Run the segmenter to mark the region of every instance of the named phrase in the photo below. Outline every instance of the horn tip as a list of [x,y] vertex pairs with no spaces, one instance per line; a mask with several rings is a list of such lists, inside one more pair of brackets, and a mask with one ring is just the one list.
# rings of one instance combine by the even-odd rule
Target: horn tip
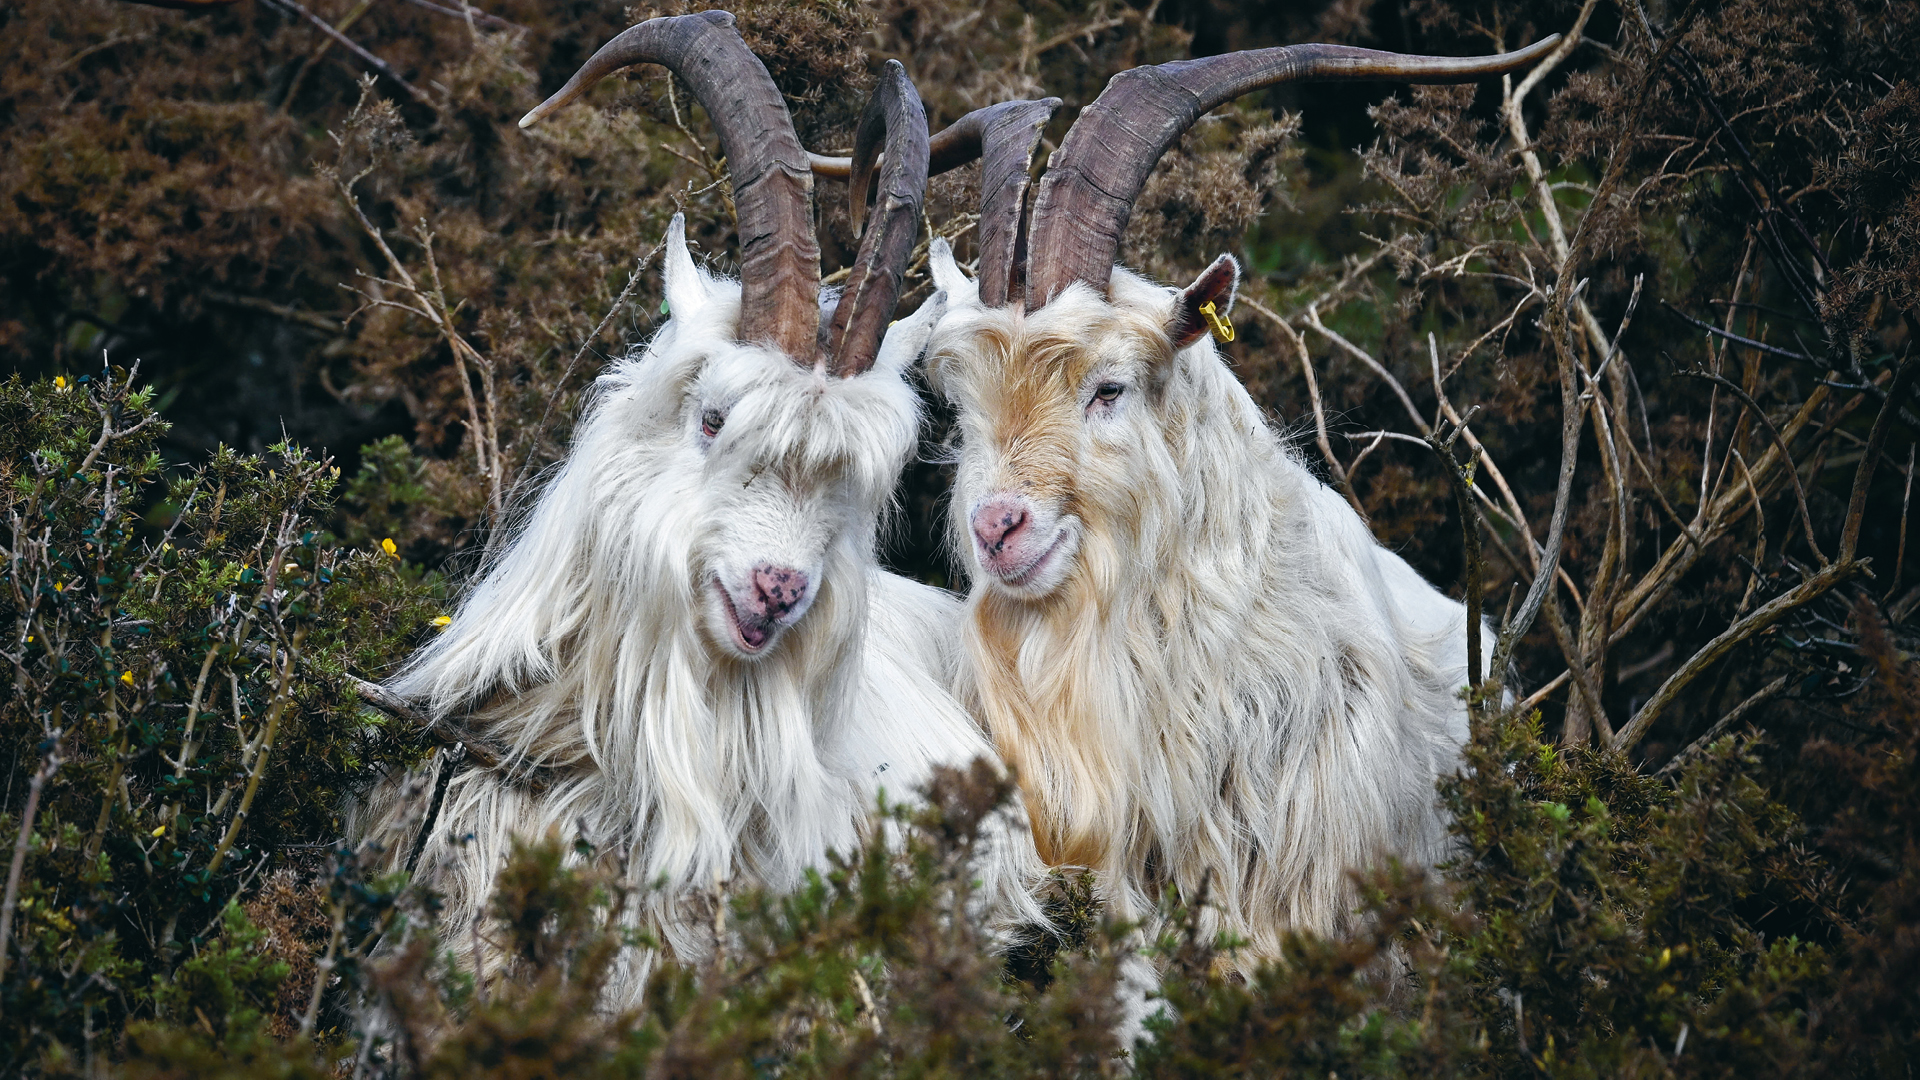
[[531,110],[519,119],[517,126],[522,129],[529,128],[539,121],[542,115],[540,109]]

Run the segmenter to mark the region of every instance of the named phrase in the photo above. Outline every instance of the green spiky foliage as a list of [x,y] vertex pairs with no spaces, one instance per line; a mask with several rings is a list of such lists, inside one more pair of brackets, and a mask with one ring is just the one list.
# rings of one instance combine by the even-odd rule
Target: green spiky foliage
[[0,441],[5,442],[5,585],[0,604],[11,676],[0,737],[32,799],[13,802],[0,826],[22,837],[4,983],[0,983],[0,1050],[8,1070],[88,1056],[101,1036],[135,1020],[205,1023],[224,1040],[258,1034],[266,1007],[259,988],[286,976],[240,959],[251,932],[237,906],[287,851],[332,844],[347,800],[385,765],[408,763],[420,754],[421,737],[357,706],[347,673],[379,674],[401,658],[438,609],[431,584],[379,548],[341,548],[321,530],[338,476],[330,463],[283,444],[263,458],[220,451],[200,468],[168,477],[152,447],[165,425],[128,370],[108,368],[73,381],[0,383]]

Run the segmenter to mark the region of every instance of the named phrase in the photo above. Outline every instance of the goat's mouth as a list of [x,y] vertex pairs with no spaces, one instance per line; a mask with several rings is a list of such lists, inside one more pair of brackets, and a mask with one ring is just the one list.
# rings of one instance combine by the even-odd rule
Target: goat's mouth
[[714,591],[719,598],[735,648],[745,656],[756,656],[764,650],[777,633],[778,627],[766,621],[743,616],[734,603],[728,591],[716,576],[713,580]]
[[995,575],[1003,586],[1018,590],[1026,590],[1040,581],[1072,537],[1072,529],[1061,526],[1049,546],[1036,557],[1021,567],[1004,571],[995,571]]

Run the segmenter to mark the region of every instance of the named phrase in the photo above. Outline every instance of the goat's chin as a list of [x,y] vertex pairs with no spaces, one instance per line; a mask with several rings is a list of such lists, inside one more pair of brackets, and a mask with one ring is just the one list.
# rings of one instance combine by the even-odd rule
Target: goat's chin
[[987,565],[976,556],[979,577],[995,591],[1012,598],[1027,601],[1037,601],[1053,593],[1069,576],[1078,553],[1080,534],[1075,522],[1068,518],[1058,524],[1053,538],[1038,556],[1023,565],[1002,571]]
[[708,604],[708,622],[711,633],[726,653],[740,660],[756,661],[769,654],[785,628],[783,625],[743,616],[726,589],[717,577],[710,579],[710,598]]

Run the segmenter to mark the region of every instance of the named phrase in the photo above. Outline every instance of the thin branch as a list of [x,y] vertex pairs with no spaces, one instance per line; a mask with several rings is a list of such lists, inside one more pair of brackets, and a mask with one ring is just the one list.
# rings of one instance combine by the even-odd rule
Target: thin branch
[[519,470],[524,473],[539,443],[538,434],[545,431],[554,406],[562,395],[576,367],[635,291],[647,266],[664,245],[664,240],[640,258],[625,285],[594,329],[586,338],[549,394],[539,422],[532,430],[536,436],[531,439]]
[[314,14],[295,0],[262,0],[267,4],[278,7],[291,14],[304,19],[355,55],[370,67],[393,82],[418,103],[431,106],[431,101],[424,93],[401,77],[387,62],[344,35],[323,19]]
[[1920,444],[1909,444],[1909,458],[1905,471],[1905,483],[1903,491],[1902,510],[1898,533],[1896,565],[1891,584],[1882,603],[1892,600],[1893,595],[1898,589],[1903,576],[1904,560],[1908,530],[1908,521],[1915,462],[1915,450]]
[[[455,721],[449,719],[435,720],[398,695],[378,684],[348,675],[345,679],[364,703],[380,711],[413,724],[430,737],[449,747],[463,747],[472,763],[486,769],[502,769],[510,762],[511,755]],[[522,768],[518,771],[524,774],[527,785],[536,793],[546,790],[551,783],[543,770]]]
[[1843,562],[1851,561],[1856,551],[1869,487],[1892,422],[1900,412],[1902,403],[1920,365],[1910,357],[1901,363],[1870,433],[1867,445],[1857,469],[1839,551],[1839,559]]
[[1683,689],[1707,668],[1736,646],[1770,627],[1792,611],[1824,595],[1838,585],[1866,569],[1865,562],[1847,557],[1821,569],[1797,586],[1734,623],[1694,655],[1663,683],[1653,696],[1617,734],[1609,749],[1624,752],[1634,746]]
[[1663,298],[1662,304],[1671,312],[1697,328],[1745,347],[1822,367],[1827,365],[1812,356],[1770,345],[1720,328],[1692,317]]
[[451,0],[459,5],[458,9],[428,0],[406,0],[417,7],[458,19],[468,19],[475,23],[497,29],[530,32],[528,27],[491,14],[460,0]]
[[1402,385],[1380,362],[1322,322],[1315,306],[1309,305],[1305,318],[1311,327],[1367,367],[1386,383],[1401,402],[1407,413],[1423,437],[1431,432],[1431,427],[1420,414]]
[[21,878],[44,785],[56,773],[63,761],[61,754],[61,730],[55,729],[47,740],[42,764],[30,780],[27,800],[24,808],[8,874],[4,901],[0,901],[0,983],[4,980],[10,957],[10,941],[13,919],[17,906]]
[[[1790,451],[1778,428],[1748,393],[1736,383],[1714,373],[1685,370],[1676,370],[1675,375],[1711,382],[1733,394],[1764,426],[1783,459],[1790,461]],[[1828,560],[1817,544],[1805,493],[1796,468],[1790,466],[1786,471],[1792,481],[1808,546],[1819,562],[1825,566]]]
[[206,290],[201,294],[208,300],[216,303],[259,311],[273,315],[283,320],[300,324],[322,332],[337,335],[344,333],[344,328],[339,321],[317,313],[304,311],[271,302],[264,299],[212,290]]
[[1780,694],[1791,681],[1792,675],[1782,675],[1748,697],[1715,723],[1702,735],[1676,754],[1657,771],[1656,775],[1667,775],[1679,769],[1683,764],[1719,738],[1755,709]]
[[1268,320],[1284,334],[1299,358],[1303,375],[1307,385],[1310,405],[1315,424],[1316,442],[1340,492],[1363,519],[1366,515],[1352,486],[1348,471],[1341,463],[1331,448],[1324,408],[1312,362],[1303,337],[1284,319],[1267,307],[1250,297],[1242,296],[1238,300]]
[[273,700],[254,753],[247,784],[238,807],[224,834],[214,850],[204,873],[206,879],[211,880],[223,863],[248,816],[272,750],[272,746],[280,721],[291,702],[290,686],[293,673],[307,629],[302,627],[294,632],[283,666]]

